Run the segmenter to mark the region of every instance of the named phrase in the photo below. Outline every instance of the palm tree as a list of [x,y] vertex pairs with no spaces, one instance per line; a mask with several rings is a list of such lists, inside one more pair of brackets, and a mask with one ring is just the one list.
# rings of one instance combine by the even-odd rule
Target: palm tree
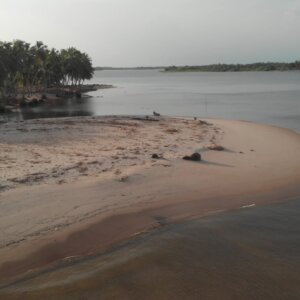
[[91,58],[85,53],[83,53],[73,47],[59,51],[54,48],[50,50],[46,45],[39,41],[32,45],[20,40],[16,40],[11,43],[4,42],[0,42],[0,98],[4,98],[5,95],[22,93],[24,99],[26,93],[30,94],[35,91],[40,90],[44,90],[50,87],[70,86],[77,87],[82,84],[84,80],[92,78],[94,70],[92,66]]
[[65,85],[77,86],[83,83],[84,80],[91,79],[93,75],[94,71],[92,65],[91,58],[85,53],[80,52],[80,51],[73,47],[61,50],[61,54],[63,73],[63,81]]
[[63,77],[62,58],[60,54],[60,52],[53,48],[52,49],[48,51],[47,56],[45,62],[46,87],[51,87],[53,86],[58,87],[62,84]]
[[29,77],[31,87],[38,87],[39,85],[44,86],[45,89],[46,87],[46,60],[49,52],[48,47],[41,42],[37,41],[35,45],[30,48],[30,52],[31,52],[34,58],[35,62],[32,67],[31,71],[30,78]]

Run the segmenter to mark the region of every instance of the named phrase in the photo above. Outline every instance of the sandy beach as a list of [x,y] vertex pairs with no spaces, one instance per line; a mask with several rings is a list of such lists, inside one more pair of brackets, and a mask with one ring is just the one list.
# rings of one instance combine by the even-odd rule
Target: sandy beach
[[[100,117],[77,117],[70,118],[34,120],[0,125],[0,216],[0,281],[2,286],[41,270],[102,252],[119,243],[159,227],[184,220],[241,208],[288,200],[299,195],[300,169],[300,135],[289,130],[241,121],[205,120],[182,118]],[[183,156],[194,152],[202,153],[202,162],[182,161]],[[215,151],[208,148],[213,145],[221,145],[225,151]],[[157,154],[160,159],[153,159],[152,154]]]

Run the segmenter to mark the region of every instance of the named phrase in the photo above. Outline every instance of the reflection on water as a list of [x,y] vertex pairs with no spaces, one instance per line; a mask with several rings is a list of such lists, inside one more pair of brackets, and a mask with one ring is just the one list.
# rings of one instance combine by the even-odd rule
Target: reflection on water
[[285,203],[256,208],[247,209],[169,226],[130,242],[107,254],[51,272],[13,286],[9,289],[0,291],[0,295],[9,290],[13,292],[10,299],[147,299],[182,299],[263,300],[270,299],[287,300],[300,299],[300,199]]
[[75,99],[68,99],[52,101],[51,103],[43,103],[39,105],[35,106],[22,107],[18,112],[8,114],[1,117],[6,121],[13,121],[17,120],[17,121],[33,119],[44,118],[61,117],[84,116],[89,116],[93,115],[93,108],[92,103],[85,98],[79,99],[73,98]]
[[241,119],[285,127],[300,131],[300,72],[253,72],[231,73],[165,73],[158,70],[124,70],[97,71],[91,83],[113,84],[117,88],[101,90],[89,93],[92,97],[80,100],[74,99],[47,104],[38,107],[23,109],[20,113],[12,114],[9,119],[25,119],[51,117],[87,115],[114,115],[151,114],[153,110],[158,111],[165,115],[213,117],[231,119]]

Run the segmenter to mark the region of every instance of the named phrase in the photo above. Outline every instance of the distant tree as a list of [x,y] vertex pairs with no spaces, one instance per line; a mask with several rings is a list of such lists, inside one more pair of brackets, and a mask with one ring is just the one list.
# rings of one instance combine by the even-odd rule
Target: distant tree
[[170,72],[182,72],[186,71],[219,72],[226,72],[249,71],[279,71],[296,70],[300,70],[300,61],[297,61],[293,63],[270,63],[272,62],[264,63],[243,64],[216,64],[200,66],[189,66],[177,67],[173,66],[165,68],[165,71]]
[[75,86],[82,84],[84,80],[91,79],[93,75],[94,71],[92,65],[91,58],[85,53],[80,52],[80,51],[73,47],[69,48],[61,51],[61,57],[63,72],[63,80],[64,84]]

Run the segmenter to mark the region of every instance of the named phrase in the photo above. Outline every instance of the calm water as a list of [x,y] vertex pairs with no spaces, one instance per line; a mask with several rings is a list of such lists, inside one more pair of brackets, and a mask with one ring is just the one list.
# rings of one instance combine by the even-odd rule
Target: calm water
[[294,200],[286,203],[242,210],[170,226],[134,240],[107,254],[50,272],[0,291],[1,299],[44,299],[63,300],[74,299],[119,299],[126,300],[143,299],[160,300],[164,299],[241,300],[300,300],[300,200]]
[[24,110],[20,114],[10,116],[10,119],[27,119],[44,117],[103,115],[152,114],[153,109],[165,115],[211,117],[231,119],[240,119],[275,125],[300,131],[300,72],[252,72],[230,73],[166,73],[155,70],[147,70],[141,71],[133,70],[113,71],[97,71],[91,82],[98,83],[113,84],[117,88],[97,91],[89,94],[93,97],[87,99],[60,101],[52,105],[46,104],[42,106]]

